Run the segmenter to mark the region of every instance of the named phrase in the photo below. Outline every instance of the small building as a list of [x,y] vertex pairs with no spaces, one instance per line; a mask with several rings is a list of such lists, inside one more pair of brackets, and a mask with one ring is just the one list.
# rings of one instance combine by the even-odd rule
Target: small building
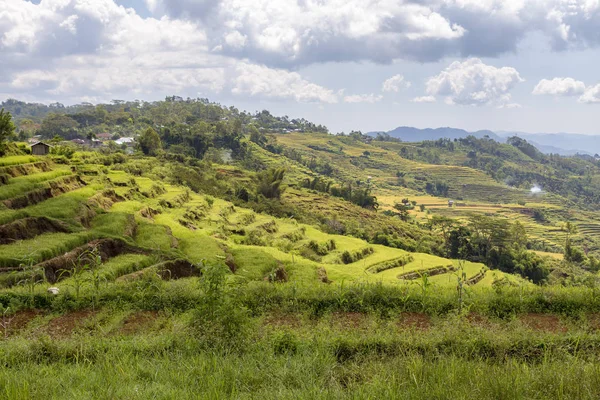
[[96,134],[96,138],[102,141],[106,141],[111,139],[112,138],[112,134],[107,132],[103,132],[105,133],[100,133]]
[[124,144],[128,146],[133,146],[135,142],[134,138],[130,137],[123,137],[119,139],[114,142],[118,145],[120,145],[119,146]]
[[453,207],[454,205],[454,201],[452,200],[448,200],[448,207]]
[[39,141],[31,145],[30,146],[32,155],[45,155],[49,154],[51,146],[47,144],[40,141]]

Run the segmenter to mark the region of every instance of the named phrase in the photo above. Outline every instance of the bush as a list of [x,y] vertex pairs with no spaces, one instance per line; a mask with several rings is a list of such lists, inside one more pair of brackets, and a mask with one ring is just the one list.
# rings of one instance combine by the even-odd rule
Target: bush
[[355,252],[344,251],[340,257],[340,261],[344,264],[350,264],[358,261],[372,254],[375,250],[371,247],[367,247],[360,250],[354,251]]
[[204,265],[202,269],[202,276],[200,282],[200,287],[202,294],[192,318],[191,325],[198,335],[210,345],[219,347],[232,348],[242,348],[248,339],[250,324],[250,319],[248,311],[241,303],[232,290],[227,288],[226,283],[227,268],[223,266]]

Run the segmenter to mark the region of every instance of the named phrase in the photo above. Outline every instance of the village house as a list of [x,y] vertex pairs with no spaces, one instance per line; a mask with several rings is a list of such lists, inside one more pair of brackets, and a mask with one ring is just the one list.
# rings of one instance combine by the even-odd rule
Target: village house
[[116,144],[120,146],[120,145],[125,144],[129,147],[129,146],[133,146],[135,141],[134,142],[134,138],[130,137],[123,137],[115,141]]
[[30,146],[32,155],[45,155],[49,154],[51,146],[47,144],[40,141],[39,141],[31,145]]

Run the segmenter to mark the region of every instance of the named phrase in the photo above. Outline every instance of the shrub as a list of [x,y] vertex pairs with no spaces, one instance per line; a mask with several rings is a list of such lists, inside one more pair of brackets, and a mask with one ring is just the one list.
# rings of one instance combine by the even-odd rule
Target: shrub
[[271,169],[257,174],[255,179],[257,184],[257,193],[263,196],[268,199],[279,199],[284,190],[285,189],[281,186],[285,175],[285,169],[281,168],[277,169]]
[[350,264],[358,261],[372,254],[375,250],[371,247],[368,247],[352,252],[345,250],[340,257],[340,261],[344,264]]
[[384,271],[390,269],[401,267],[406,265],[414,261],[414,257],[409,254],[393,260],[380,263],[373,265],[367,270],[372,273],[379,273]]

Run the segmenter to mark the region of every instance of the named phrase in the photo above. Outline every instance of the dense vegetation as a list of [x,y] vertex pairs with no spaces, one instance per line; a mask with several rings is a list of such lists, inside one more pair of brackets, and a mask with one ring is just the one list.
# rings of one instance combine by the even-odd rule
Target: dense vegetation
[[[600,299],[598,292],[600,225],[591,209],[596,206],[597,160],[546,156],[519,138],[502,144],[484,139],[407,143],[383,137],[374,140],[358,132],[335,136],[305,120],[271,116],[267,111],[250,114],[209,102],[174,97],[155,103],[114,101],[108,105],[46,106],[7,100],[0,122],[0,248],[0,361],[0,388],[5,398],[76,397],[116,398],[223,397],[246,398],[392,398],[598,398],[598,379]],[[23,141],[35,135],[53,144],[50,156],[33,157]],[[134,137],[134,144],[115,144],[120,137]],[[543,193],[530,192],[537,183]]]

